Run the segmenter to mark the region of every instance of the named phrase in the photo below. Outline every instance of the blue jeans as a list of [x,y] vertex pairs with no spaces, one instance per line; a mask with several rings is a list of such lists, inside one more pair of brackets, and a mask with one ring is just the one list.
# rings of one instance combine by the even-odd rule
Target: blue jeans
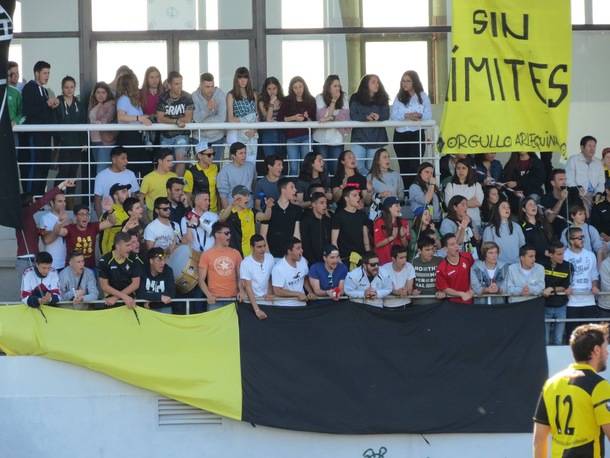
[[208,304],[207,307],[207,311],[212,311],[226,306],[232,303],[236,303],[236,300],[230,300],[226,301],[218,300],[213,304]]
[[285,138],[282,131],[278,129],[260,129],[259,132],[259,145],[261,145],[263,149],[264,156],[277,155],[284,156],[284,146],[278,145],[264,145],[267,143],[271,143],[275,144],[280,143],[285,143]]
[[359,171],[362,175],[367,176],[372,163],[373,158],[376,152],[380,148],[376,147],[371,147],[368,145],[363,145],[353,144],[350,149],[354,154],[358,160],[357,165]]
[[[311,146],[307,143],[310,141],[308,135],[305,135],[287,139],[287,155],[289,162],[289,175],[294,176],[298,175],[300,166],[300,162],[311,149]],[[305,143],[301,145],[297,145],[300,143]],[[311,140],[312,144],[313,140]]]
[[96,174],[98,174],[109,166],[111,162],[111,151],[113,146],[104,145],[100,143],[92,143],[92,155],[93,161],[97,163],[96,166]]
[[344,148],[343,145],[321,145],[317,145],[317,151],[323,155],[325,159],[327,171],[330,175],[334,175],[336,170],[337,160]]
[[175,160],[184,160],[186,156],[186,153],[188,146],[190,143],[188,135],[178,135],[171,137],[167,137],[161,134],[160,144],[166,146],[176,146],[170,149],[173,153]]
[[[563,340],[563,336],[565,328],[565,322],[557,322],[555,323],[545,323],[545,339],[547,345],[561,345]],[[556,308],[550,307],[545,307],[545,319],[566,319],[566,306]]]

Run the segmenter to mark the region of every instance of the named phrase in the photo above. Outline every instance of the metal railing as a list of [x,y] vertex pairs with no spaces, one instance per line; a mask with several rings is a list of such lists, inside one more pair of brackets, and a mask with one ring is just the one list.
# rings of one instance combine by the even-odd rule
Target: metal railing
[[[389,134],[388,146],[399,144],[417,144],[421,146],[419,157],[411,158],[401,158],[396,156],[397,161],[415,161],[419,163],[425,160],[432,162],[435,166],[437,176],[440,176],[440,157],[436,148],[439,132],[439,128],[435,121],[373,121],[369,122],[351,121],[333,121],[329,122],[310,121],[298,123],[290,122],[220,123],[189,123],[183,129],[171,124],[154,124],[147,126],[140,124],[79,124],[17,125],[13,127],[13,132],[20,134],[45,133],[54,134],[65,132],[86,132],[86,142],[81,145],[60,145],[43,146],[17,145],[17,151],[44,150],[85,150],[87,160],[75,162],[64,161],[34,162],[20,161],[19,166],[46,166],[50,168],[59,165],[77,165],[86,166],[79,177],[60,177],[88,183],[93,182],[92,170],[98,165],[108,165],[108,162],[97,162],[93,159],[92,148],[108,148],[114,145],[93,145],[91,138],[91,132],[182,132],[189,137],[201,138],[205,131],[256,130],[277,130],[300,129],[307,130],[307,141],[303,143],[271,143],[257,142],[257,147],[273,146],[306,145],[311,152],[316,145],[337,146],[325,143],[318,143],[313,140],[314,129],[384,128],[409,127],[426,131],[424,137],[417,141],[394,142]],[[125,150],[147,148],[153,150],[157,148],[182,149],[188,148],[192,145],[164,145],[145,144],[141,145],[124,145]],[[20,183],[49,180],[48,175],[43,178],[20,177]],[[350,140],[340,144],[346,149],[355,144],[366,146],[368,142],[354,142]],[[130,160],[130,164],[151,165],[151,161],[136,161]],[[81,194],[70,194],[76,197],[91,196],[88,191]],[[174,163],[193,163],[192,159],[187,158]],[[303,161],[301,159],[285,159],[286,163]],[[229,147],[228,143],[214,144],[219,147]],[[216,162],[228,162],[227,158]],[[364,161],[368,158],[359,158],[359,161]]]
[[[341,296],[336,300],[349,300],[378,308],[391,309],[400,309],[404,307],[409,307],[418,306],[412,302],[418,299],[432,299],[440,301],[459,296],[453,295],[447,295],[443,298],[439,298],[437,295],[425,294],[398,296],[391,294],[383,298],[377,299],[351,298],[346,295]],[[570,322],[601,322],[606,321],[610,322],[610,317],[605,318],[561,318],[545,319],[545,323]],[[185,307],[186,315],[191,314],[191,303],[203,303],[207,302],[206,297],[202,298],[173,298],[171,303],[178,304],[184,303]],[[488,298],[503,298],[512,297],[515,295],[500,293],[488,294],[473,295],[473,299]],[[225,297],[221,298],[216,298],[216,302],[237,302],[249,304],[249,300],[240,300],[236,297]],[[281,301],[294,298],[290,298],[270,296],[271,297],[256,297],[257,300],[268,302]],[[324,301],[333,301],[333,299],[327,296],[314,296],[316,297],[307,299],[307,302]],[[397,300],[408,300],[409,304],[385,306],[387,300],[394,302]],[[72,309],[74,305],[72,301],[61,301],[54,305]],[[95,300],[81,303],[80,305],[105,305],[104,300]],[[523,295],[517,297],[528,299],[543,298],[543,295]],[[23,305],[23,302],[2,302],[0,306]],[[594,294],[592,293],[580,292],[572,293],[573,296],[589,296]],[[602,291],[594,296],[610,296],[610,291]],[[151,302],[137,298],[134,302],[139,305]],[[504,303],[502,304],[476,304],[484,307],[489,306],[508,305]],[[550,296],[568,296],[563,292],[558,292]],[[603,310],[607,310],[610,314],[610,309],[605,309],[601,306],[597,306]],[[81,311],[92,311],[85,309],[77,309]],[[172,305],[171,304],[164,305],[168,307]]]

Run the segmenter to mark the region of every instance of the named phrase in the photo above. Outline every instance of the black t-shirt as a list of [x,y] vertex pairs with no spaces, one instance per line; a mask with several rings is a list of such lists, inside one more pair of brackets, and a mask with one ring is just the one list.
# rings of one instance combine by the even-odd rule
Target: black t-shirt
[[179,225],[181,224],[182,217],[186,215],[188,208],[181,202],[175,204],[175,207],[173,203],[170,204],[170,220]]
[[[348,178],[347,181],[348,184],[353,184],[357,185],[357,189],[362,190],[367,190],[367,182],[366,177],[360,174],[356,174]],[[336,175],[331,178],[331,188],[341,187],[342,183],[342,179]]]
[[301,222],[300,229],[303,248],[303,254],[310,266],[316,262],[322,261],[322,251],[325,245],[330,243],[331,239],[331,219],[325,215],[320,219],[316,218],[311,210],[305,210]]
[[604,201],[599,202],[593,206],[591,214],[590,224],[596,228],[600,234],[605,233],[606,235],[610,235],[610,202],[606,199],[602,200]]
[[363,227],[367,225],[368,218],[362,211],[358,210],[353,213],[346,211],[343,207],[337,211],[332,220],[332,229],[339,229],[339,234],[337,242],[341,258],[345,259],[349,256],[350,252],[354,251],[362,255],[365,250],[363,236]]
[[270,253],[276,258],[283,257],[286,253],[286,248],[289,240],[293,235],[296,222],[301,220],[302,214],[302,208],[291,203],[284,209],[280,207],[278,201],[273,205],[270,221],[261,223],[268,225],[267,238]]
[[98,263],[98,267],[99,277],[108,280],[110,286],[120,291],[128,287],[131,283],[132,279],[140,277],[142,273],[143,264],[139,257],[135,255],[131,255],[124,261],[120,263],[115,259],[112,251],[101,257]]
[[[183,90],[179,98],[172,98],[169,92],[162,94],[159,99],[156,110],[163,112],[165,116],[173,120],[177,120],[183,117],[187,111],[195,109],[191,95],[184,91]],[[164,136],[169,137],[179,135],[186,135],[185,131],[170,131],[162,133]]]

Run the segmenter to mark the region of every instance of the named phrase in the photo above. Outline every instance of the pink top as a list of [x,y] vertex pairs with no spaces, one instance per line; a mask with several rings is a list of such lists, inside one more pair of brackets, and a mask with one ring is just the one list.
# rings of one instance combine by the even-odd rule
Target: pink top
[[[93,124],[106,124],[113,123],[116,118],[116,109],[114,99],[103,103],[99,103],[92,108],[89,112],[89,122]],[[114,144],[118,132],[113,132],[107,131],[103,132],[95,131],[91,131],[91,141],[97,143],[102,143],[106,145],[110,145]]]
[[155,115],[157,110],[157,106],[159,101],[160,93],[154,94],[148,92],[142,94],[143,102],[143,107],[142,107],[144,115]]

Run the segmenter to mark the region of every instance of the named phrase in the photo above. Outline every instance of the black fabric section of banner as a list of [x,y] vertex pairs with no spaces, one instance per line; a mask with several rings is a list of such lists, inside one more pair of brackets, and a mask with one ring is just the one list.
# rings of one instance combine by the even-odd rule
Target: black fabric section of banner
[[[1,160],[0,175],[0,225],[16,228],[21,228],[19,186],[17,160],[16,153],[6,97],[7,84],[1,83],[0,88],[0,125],[0,156]],[[8,55],[12,32],[12,18],[15,7],[15,0],[0,0],[0,80],[7,80]],[[1,104],[4,99],[5,103]]]
[[547,363],[544,338],[544,309],[542,300],[534,299],[526,302],[496,306],[463,305],[446,302],[425,306],[413,306],[401,311],[380,309],[348,301],[297,308],[263,307],[269,318],[260,322],[246,304],[239,307],[240,339],[243,397],[243,420],[250,423],[294,430],[348,434],[411,433],[523,433],[532,431],[531,417],[541,388],[547,376]]

